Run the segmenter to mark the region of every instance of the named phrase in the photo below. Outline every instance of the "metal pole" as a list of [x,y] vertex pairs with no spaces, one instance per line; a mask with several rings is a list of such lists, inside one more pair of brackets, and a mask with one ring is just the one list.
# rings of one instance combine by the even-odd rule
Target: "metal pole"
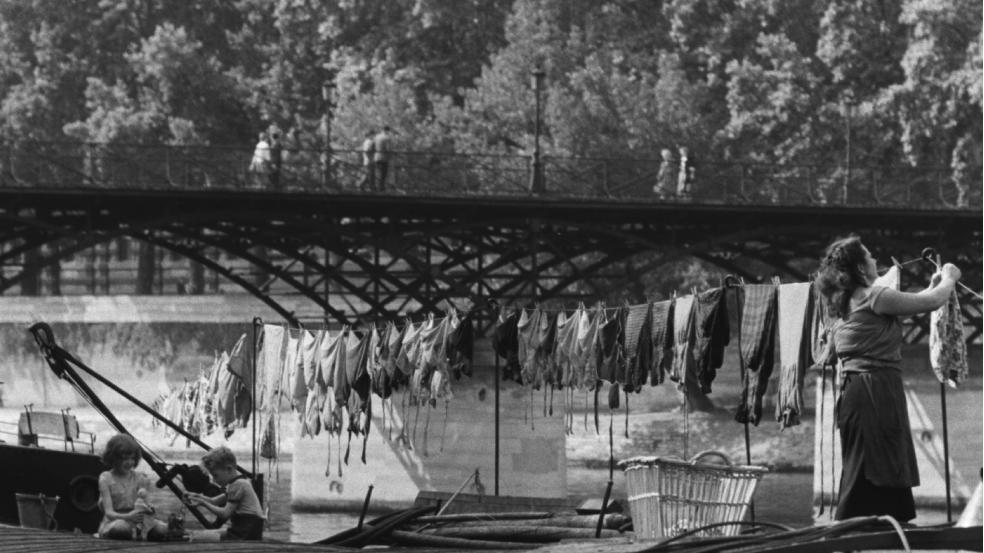
[[331,121],[333,104],[332,103],[332,91],[335,86],[333,80],[328,80],[323,83],[322,88],[322,93],[324,104],[322,119],[322,128],[324,145],[322,155],[322,187],[327,188],[331,182],[331,157],[332,153],[331,140]]
[[842,190],[842,203],[847,204],[848,198],[848,189],[851,175],[852,165],[851,127],[852,109],[851,99],[846,100],[846,150],[845,154],[846,164],[846,168],[845,177]]
[[545,74],[541,69],[537,68],[532,74],[533,78],[533,85],[535,93],[535,134],[533,158],[533,166],[531,190],[535,195],[544,191],[544,186],[541,159],[540,143],[541,127],[541,94],[543,81]]
[[500,455],[500,378],[499,355],[494,352],[494,378],[495,382],[494,389],[495,401],[494,416],[494,431],[495,439],[494,448],[495,452],[494,461],[494,495],[499,496]]
[[946,386],[945,382],[940,382],[940,390],[943,431],[944,455],[945,483],[947,522],[952,524],[951,486],[948,433],[948,422],[946,396]]

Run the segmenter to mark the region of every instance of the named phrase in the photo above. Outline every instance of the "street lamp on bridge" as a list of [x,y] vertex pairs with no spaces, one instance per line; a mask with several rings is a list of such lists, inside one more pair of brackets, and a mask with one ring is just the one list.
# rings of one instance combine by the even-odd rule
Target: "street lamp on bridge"
[[334,108],[334,90],[336,86],[333,78],[323,82],[322,87],[323,110],[322,119],[322,127],[324,146],[322,154],[322,186],[326,187],[332,182],[331,173],[331,158],[332,154],[331,139],[331,127]]
[[535,122],[535,134],[534,141],[533,162],[530,190],[534,193],[540,193],[545,191],[542,166],[540,146],[541,124],[541,94],[545,77],[545,73],[541,68],[537,67],[531,74],[532,78],[532,84],[535,94],[535,105],[536,109]]

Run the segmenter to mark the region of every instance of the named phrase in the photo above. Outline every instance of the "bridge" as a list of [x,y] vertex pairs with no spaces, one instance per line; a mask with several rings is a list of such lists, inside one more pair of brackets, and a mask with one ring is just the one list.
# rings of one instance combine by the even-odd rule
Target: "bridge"
[[[979,293],[981,261],[981,190],[955,186],[941,168],[793,166],[734,162],[702,162],[685,195],[660,182],[676,182],[675,168],[661,168],[659,161],[544,157],[541,179],[534,179],[528,156],[394,152],[383,190],[367,190],[360,151],[286,150],[279,174],[252,174],[248,169],[252,149],[63,143],[3,144],[0,163],[0,293],[40,294],[89,293],[225,293],[244,289],[289,320],[322,319],[340,322],[441,309],[447,302],[462,307],[482,305],[491,297],[505,302],[554,301],[571,305],[603,298],[633,300],[672,294],[672,289],[645,290],[645,276],[660,271],[686,271],[687,261],[698,260],[721,276],[731,273],[754,282],[777,275],[785,281],[807,280],[826,242],[851,231],[860,234],[882,263],[915,257],[927,246],[964,268],[966,282]],[[964,311],[974,341],[981,337],[981,305],[965,292]],[[929,267],[915,262],[907,280],[915,285],[927,282]],[[304,310],[286,309],[283,297],[304,297]],[[909,339],[922,339],[927,328],[915,326]]]

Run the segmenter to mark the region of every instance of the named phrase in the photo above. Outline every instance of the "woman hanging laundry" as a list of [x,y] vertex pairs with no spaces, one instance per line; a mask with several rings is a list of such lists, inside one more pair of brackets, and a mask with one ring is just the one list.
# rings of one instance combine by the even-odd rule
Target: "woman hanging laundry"
[[906,293],[872,284],[877,277],[875,260],[856,235],[835,241],[829,246],[818,273],[816,285],[830,314],[836,318],[832,328],[832,346],[841,364],[842,390],[837,409],[837,418],[842,444],[843,467],[840,486],[840,498],[836,513],[837,519],[869,515],[890,515],[900,521],[908,521],[916,516],[911,487],[920,484],[908,417],[900,367],[903,336],[899,318],[937,309],[946,302],[962,273],[955,265],[947,264],[934,276],[929,287],[918,293]]

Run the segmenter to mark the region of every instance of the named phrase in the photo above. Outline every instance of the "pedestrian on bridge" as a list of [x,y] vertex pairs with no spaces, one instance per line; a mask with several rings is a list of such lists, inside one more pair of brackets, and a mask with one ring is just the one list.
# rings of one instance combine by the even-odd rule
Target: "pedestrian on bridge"
[[685,146],[678,146],[679,168],[677,182],[677,196],[688,198],[692,195],[692,186],[695,174],[695,167],[693,158],[690,154],[689,149]]
[[381,192],[385,187],[385,183],[388,171],[391,147],[391,128],[388,126],[383,126],[382,130],[374,136],[374,162],[376,177],[376,184]]
[[908,415],[901,368],[903,336],[901,318],[936,310],[947,302],[962,274],[957,267],[948,263],[932,278],[929,287],[919,293],[908,293],[875,284],[877,276],[875,260],[856,235],[835,241],[829,246],[821,263],[815,285],[823,298],[825,307],[834,320],[829,329],[828,351],[819,362],[829,366],[839,362],[841,376],[840,395],[835,409],[842,447],[842,471],[838,506],[835,515],[838,520],[860,516],[889,515],[903,523],[916,517],[912,487],[919,485],[919,476]]
[[653,188],[653,192],[661,199],[671,197],[675,194],[677,183],[676,163],[674,159],[672,150],[664,147],[661,151],[661,160],[656,179],[656,183]]
[[270,161],[270,146],[265,132],[258,133],[258,141],[254,149],[254,152],[249,167],[249,172],[254,186],[262,187],[264,181],[269,173]]
[[364,174],[358,188],[363,191],[372,190],[375,188],[375,170],[374,165],[375,143],[374,137],[375,133],[375,129],[370,129],[366,134],[363,142],[361,146],[362,158],[362,162],[364,170]]

